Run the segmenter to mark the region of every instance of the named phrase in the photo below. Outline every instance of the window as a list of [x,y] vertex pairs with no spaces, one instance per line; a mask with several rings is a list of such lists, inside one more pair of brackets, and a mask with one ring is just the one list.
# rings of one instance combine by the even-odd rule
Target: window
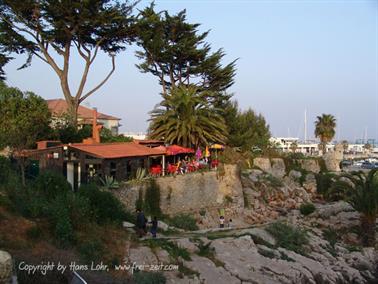
[[117,126],[113,126],[112,128],[111,126],[111,133],[114,135],[118,135],[118,127]]

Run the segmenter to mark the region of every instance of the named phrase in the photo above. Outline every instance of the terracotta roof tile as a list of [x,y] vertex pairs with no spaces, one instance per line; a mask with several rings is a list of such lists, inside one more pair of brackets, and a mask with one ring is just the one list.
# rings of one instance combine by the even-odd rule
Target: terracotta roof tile
[[166,150],[162,149],[150,148],[131,142],[126,143],[109,143],[86,145],[88,144],[71,144],[68,146],[77,149],[99,158],[104,158],[109,159],[113,158],[136,157],[145,156],[164,155]]
[[[62,115],[67,112],[68,106],[65,100],[61,99],[53,99],[49,100],[46,100],[49,110],[54,114],[59,116]],[[92,120],[93,116],[93,110],[89,108],[83,106],[79,106],[78,111],[78,117],[82,119],[87,119]],[[98,112],[98,119],[111,120],[120,120],[120,118],[108,115]]]

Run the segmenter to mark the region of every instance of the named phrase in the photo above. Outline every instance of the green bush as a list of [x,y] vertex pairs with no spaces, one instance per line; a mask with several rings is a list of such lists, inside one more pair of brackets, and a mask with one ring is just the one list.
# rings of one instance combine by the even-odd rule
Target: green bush
[[7,182],[11,171],[12,171],[10,160],[8,158],[1,156],[0,157],[0,184],[3,184]]
[[91,240],[87,240],[79,245],[78,250],[83,261],[87,263],[94,262],[99,262],[103,256],[104,254],[104,248],[102,244],[99,240],[95,239],[89,239]]
[[327,195],[335,179],[335,175],[331,173],[323,173],[321,172],[314,177],[316,177],[317,191],[318,194]]
[[151,179],[149,184],[147,188],[146,189],[144,201],[143,208],[146,214],[153,216],[161,217],[162,213],[160,207],[160,189],[155,180]]
[[141,271],[133,274],[133,281],[137,284],[164,284],[166,283],[166,279],[164,275],[160,272],[149,272]]
[[174,215],[176,216],[170,218],[168,222],[173,226],[177,228],[178,228],[190,231],[194,231],[199,229],[196,223],[196,219],[192,216],[191,215],[182,213],[183,214]]
[[277,222],[269,225],[266,229],[276,240],[278,247],[282,247],[300,254],[305,255],[306,251],[304,246],[309,243],[308,238],[306,231],[281,222]]
[[62,212],[68,215],[72,225],[75,228],[79,228],[83,223],[84,219],[86,223],[94,220],[94,215],[90,203],[89,199],[83,196],[77,194],[73,192],[68,192],[58,195],[50,204],[49,211],[49,215],[53,223],[57,223],[58,219],[59,219]]
[[301,214],[306,216],[314,212],[316,209],[314,205],[315,204],[309,203],[303,203],[302,205],[301,203],[300,209],[299,207]]
[[72,190],[71,186],[63,175],[52,171],[45,171],[40,173],[34,182],[32,186],[33,191],[40,195],[43,195],[46,199],[50,200],[56,197],[58,194],[67,192]]
[[38,226],[34,226],[30,228],[26,231],[26,233],[27,237],[32,240],[36,240],[40,239],[42,235],[42,231],[40,227]]
[[60,216],[57,220],[55,227],[55,237],[61,247],[66,247],[72,244],[74,240],[74,233],[70,218],[69,217],[68,213],[65,209],[60,212]]
[[91,184],[89,185],[85,185],[80,187],[78,191],[79,195],[89,200],[90,205],[90,209],[93,214],[95,221],[99,224],[112,223],[116,223],[120,224],[123,220],[130,220],[131,216],[127,213],[123,206],[121,202],[109,192],[104,191],[100,191],[95,185]]

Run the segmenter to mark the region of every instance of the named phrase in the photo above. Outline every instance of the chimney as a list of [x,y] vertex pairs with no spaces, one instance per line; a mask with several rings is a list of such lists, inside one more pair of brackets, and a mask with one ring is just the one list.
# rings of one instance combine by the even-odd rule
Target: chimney
[[97,108],[93,108],[93,112],[92,131],[92,137],[85,139],[83,139],[83,143],[86,144],[91,144],[100,143],[100,130],[102,129],[102,125],[98,125],[97,122]]
[[100,131],[102,127],[102,126],[97,124],[97,108],[93,108],[93,115],[92,132],[92,137],[94,142],[96,143],[100,143]]

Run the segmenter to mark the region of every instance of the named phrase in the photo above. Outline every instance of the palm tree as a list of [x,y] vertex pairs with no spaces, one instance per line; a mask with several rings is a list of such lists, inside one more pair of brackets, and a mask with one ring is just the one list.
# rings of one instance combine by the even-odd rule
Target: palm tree
[[370,171],[367,177],[362,171],[344,175],[342,177],[349,179],[352,183],[339,179],[331,188],[330,197],[343,197],[355,210],[361,213],[361,217],[362,240],[364,245],[371,246],[375,246],[375,231],[376,219],[378,215],[378,168]]
[[322,116],[317,116],[317,121],[315,121],[315,137],[318,137],[320,140],[320,148],[322,149],[323,153],[323,155],[326,151],[326,144],[332,140],[335,135],[336,120],[334,116],[330,114],[322,114]]
[[207,99],[211,94],[207,92],[199,92],[197,88],[193,85],[187,86],[182,85],[171,89],[170,93],[151,113],[149,132],[150,139],[162,139],[167,143],[181,145],[187,147],[197,147],[200,145],[207,145],[210,143],[224,143],[227,136],[227,132],[224,120],[220,114],[220,111],[212,106]]
[[297,141],[293,141],[295,142],[292,142],[290,146],[290,149],[294,154],[298,148],[298,144]]

